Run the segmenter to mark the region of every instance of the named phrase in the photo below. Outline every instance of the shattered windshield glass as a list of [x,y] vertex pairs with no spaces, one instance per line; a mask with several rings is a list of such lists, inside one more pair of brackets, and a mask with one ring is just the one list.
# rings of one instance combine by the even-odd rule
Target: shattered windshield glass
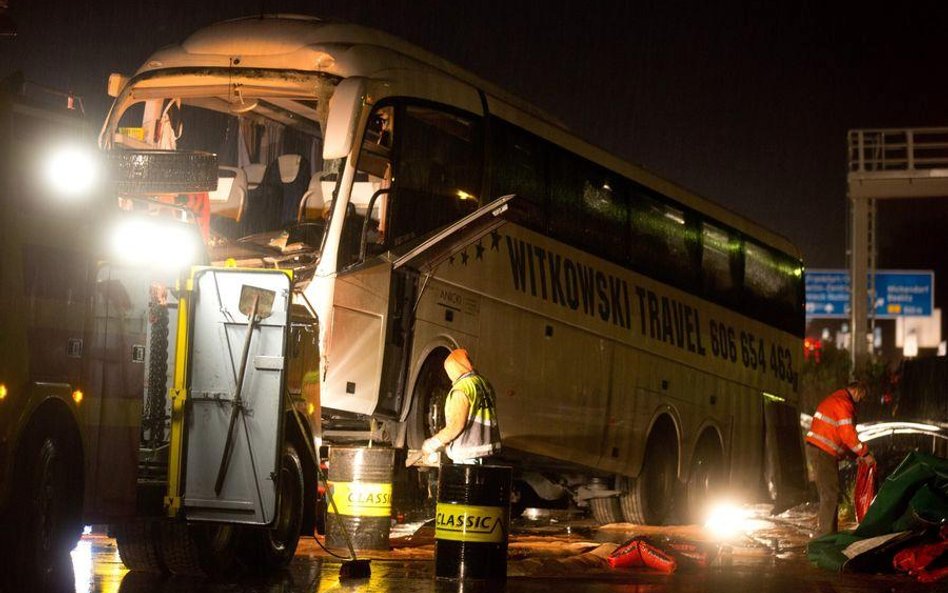
[[234,260],[238,265],[295,267],[314,264],[322,238],[339,162],[323,162],[322,149],[328,101],[335,84],[318,76],[307,80],[308,84],[283,78],[274,79],[272,88],[259,78],[244,83],[198,84],[208,79],[189,75],[162,79],[141,81],[139,88],[132,84],[116,102],[116,108],[107,123],[101,141],[113,150],[162,150],[207,152],[217,156],[218,174],[216,190],[200,194],[177,194],[134,196],[188,207],[202,227],[211,261]]

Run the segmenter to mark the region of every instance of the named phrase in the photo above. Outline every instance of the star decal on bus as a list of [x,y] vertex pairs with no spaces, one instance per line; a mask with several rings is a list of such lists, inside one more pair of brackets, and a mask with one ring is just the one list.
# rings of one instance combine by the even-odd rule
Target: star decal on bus
[[479,260],[483,260],[483,255],[486,248],[482,245],[482,241],[479,239],[475,246],[476,252],[475,258]]
[[496,230],[492,230],[490,234],[491,242],[490,250],[499,250],[499,245],[501,238],[500,233]]

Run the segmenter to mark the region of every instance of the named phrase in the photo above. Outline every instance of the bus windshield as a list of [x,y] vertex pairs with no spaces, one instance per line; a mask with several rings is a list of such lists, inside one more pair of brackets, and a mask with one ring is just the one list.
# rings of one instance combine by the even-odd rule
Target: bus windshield
[[308,79],[309,85],[296,80],[295,89],[286,89],[286,80],[277,78],[270,87],[266,79],[222,84],[195,84],[195,75],[161,77],[161,88],[154,87],[155,79],[130,83],[117,100],[99,142],[112,150],[149,149],[214,153],[218,161],[218,187],[205,195],[169,195],[133,196],[196,205],[195,217],[204,224],[207,245],[211,261],[235,260],[244,265],[253,265],[252,261],[319,250],[338,163],[322,160],[323,131],[326,123],[326,106],[334,85],[320,77]]

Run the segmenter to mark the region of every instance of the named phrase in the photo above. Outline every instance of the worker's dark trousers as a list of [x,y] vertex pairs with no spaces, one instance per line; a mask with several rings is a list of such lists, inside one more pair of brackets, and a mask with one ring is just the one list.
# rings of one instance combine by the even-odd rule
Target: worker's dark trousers
[[818,517],[818,536],[837,532],[838,501],[840,489],[837,459],[815,446],[808,444],[806,448],[808,461],[812,470],[820,501]]

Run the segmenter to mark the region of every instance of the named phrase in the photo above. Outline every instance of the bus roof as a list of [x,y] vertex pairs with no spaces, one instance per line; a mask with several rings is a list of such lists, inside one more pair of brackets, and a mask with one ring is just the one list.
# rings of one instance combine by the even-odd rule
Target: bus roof
[[214,24],[194,32],[179,45],[168,46],[154,53],[137,72],[134,78],[161,70],[208,67],[321,72],[342,78],[361,76],[369,79],[391,75],[392,68],[426,70],[464,83],[483,92],[488,98],[491,112],[563,147],[669,196],[690,207],[705,212],[720,221],[801,260],[801,252],[788,239],[723,206],[698,195],[637,165],[629,163],[575,136],[559,120],[527,102],[434,54],[389,34],[367,27],[308,16],[279,14],[235,19]]

